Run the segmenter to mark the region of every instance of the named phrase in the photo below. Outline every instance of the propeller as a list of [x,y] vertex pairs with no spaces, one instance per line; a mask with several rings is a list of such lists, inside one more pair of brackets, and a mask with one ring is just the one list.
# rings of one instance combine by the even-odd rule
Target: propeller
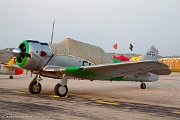
[[15,48],[15,50],[14,48],[12,52],[14,56],[18,57],[22,57],[26,56],[27,57],[31,57],[31,54],[24,52],[25,51],[22,52],[20,48]]

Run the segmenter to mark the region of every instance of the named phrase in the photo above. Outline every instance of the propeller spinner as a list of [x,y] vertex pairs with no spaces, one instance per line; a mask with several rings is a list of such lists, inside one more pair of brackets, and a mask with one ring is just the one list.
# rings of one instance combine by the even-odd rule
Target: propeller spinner
[[16,57],[20,57],[21,55],[20,56],[21,50],[18,48],[14,48],[12,51],[13,55]]

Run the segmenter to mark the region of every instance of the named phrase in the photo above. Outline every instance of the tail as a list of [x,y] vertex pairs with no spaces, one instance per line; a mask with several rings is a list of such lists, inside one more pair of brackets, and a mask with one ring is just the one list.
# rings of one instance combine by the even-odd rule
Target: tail
[[151,46],[149,50],[147,50],[147,51],[142,57],[140,60],[141,61],[150,60],[154,61],[158,61],[157,58],[158,58],[157,55],[157,49],[153,46],[155,45]]

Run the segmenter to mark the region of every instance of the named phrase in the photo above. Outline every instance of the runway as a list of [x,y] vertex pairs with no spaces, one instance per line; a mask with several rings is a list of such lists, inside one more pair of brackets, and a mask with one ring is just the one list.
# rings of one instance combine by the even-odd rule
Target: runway
[[60,80],[58,79],[44,78],[43,76],[43,81],[41,81],[42,89],[41,93],[38,95],[34,95],[30,94],[28,90],[28,86],[33,77],[30,77],[30,75],[14,76],[14,79],[9,79],[10,76],[0,75],[0,120],[13,119],[22,119],[33,120],[36,118],[46,120],[62,120],[66,119],[97,120],[111,119],[116,120],[155,120],[180,120],[180,73],[173,73],[168,76],[160,76],[160,79],[156,82],[150,83],[146,83],[147,88],[143,90],[139,88],[140,84],[139,82],[118,82],[98,81],[74,80],[72,79],[68,80],[68,86],[69,92],[67,97],[62,98],[55,96],[53,91],[54,87]]

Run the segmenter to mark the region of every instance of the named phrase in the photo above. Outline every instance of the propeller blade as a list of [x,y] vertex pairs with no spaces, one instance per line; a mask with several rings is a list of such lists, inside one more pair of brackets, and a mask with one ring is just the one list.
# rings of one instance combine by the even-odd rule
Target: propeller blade
[[31,57],[31,54],[25,52],[21,52],[20,48],[15,48],[15,50],[14,48],[12,52],[13,54],[13,55],[17,57],[21,57],[22,55],[27,57]]
[[21,50],[18,48],[16,48],[12,50],[13,55],[17,57],[20,57],[21,56],[20,52],[21,54]]
[[31,57],[31,54],[23,52],[22,52],[19,54],[26,56],[27,57]]

